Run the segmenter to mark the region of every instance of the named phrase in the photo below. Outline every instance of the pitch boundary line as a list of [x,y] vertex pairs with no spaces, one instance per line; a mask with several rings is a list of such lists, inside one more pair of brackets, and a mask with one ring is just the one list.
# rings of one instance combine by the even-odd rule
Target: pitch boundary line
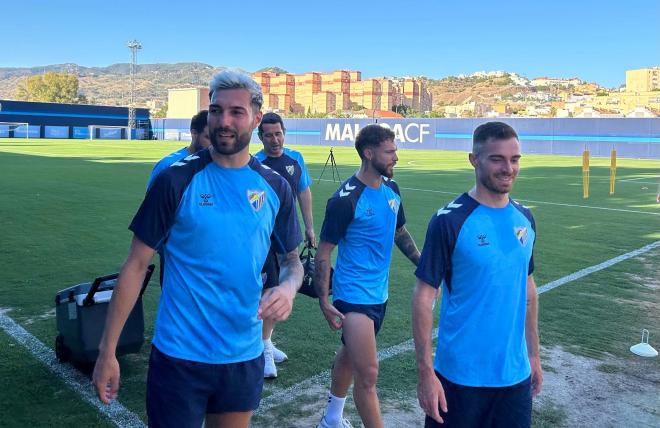
[[53,351],[33,335],[16,323],[13,319],[6,315],[7,309],[2,309],[0,313],[0,328],[14,340],[24,347],[34,357],[56,375],[63,380],[66,385],[79,395],[82,399],[108,418],[112,423],[121,428],[142,428],[146,427],[143,421],[134,413],[126,408],[118,400],[113,400],[110,405],[105,405],[98,399],[88,378],[68,364],[59,363]]
[[[514,199],[517,201],[535,204],[540,204],[560,206],[601,210],[642,214],[660,216],[660,213],[624,209],[582,205],[552,202],[540,201],[525,199]],[[447,194],[459,196],[461,193],[453,192],[430,189],[423,189],[407,187],[400,187],[400,189],[407,190],[431,193]],[[320,179],[320,181],[331,182],[334,180],[326,179]]]
[[[257,416],[277,406],[291,401],[299,394],[315,386],[319,386],[328,387],[330,379],[330,370],[326,370],[287,388],[282,389],[261,400],[261,404],[255,412]],[[563,285],[604,269],[621,262],[640,255],[652,250],[660,247],[660,241],[656,241],[643,247],[621,255],[573,273],[539,287],[536,289],[539,295]],[[378,352],[378,362],[383,361],[409,351],[414,350],[414,340],[410,339],[399,344],[388,347]],[[437,328],[432,331],[433,338],[437,337],[438,330]]]

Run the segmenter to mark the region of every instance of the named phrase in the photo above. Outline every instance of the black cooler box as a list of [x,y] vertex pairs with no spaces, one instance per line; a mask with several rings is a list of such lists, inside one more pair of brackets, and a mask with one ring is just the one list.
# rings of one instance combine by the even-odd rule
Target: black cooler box
[[[74,363],[83,364],[94,363],[99,353],[98,347],[104,330],[106,317],[110,299],[118,277],[118,273],[96,278],[92,283],[85,283],[70,287],[58,292],[55,299],[57,328],[58,332],[55,343],[55,353],[60,362],[70,361]],[[138,299],[124,326],[117,345],[117,355],[139,352],[144,340],[144,320],[142,300],[142,296],[154,270],[154,265],[150,265],[144,278]]]

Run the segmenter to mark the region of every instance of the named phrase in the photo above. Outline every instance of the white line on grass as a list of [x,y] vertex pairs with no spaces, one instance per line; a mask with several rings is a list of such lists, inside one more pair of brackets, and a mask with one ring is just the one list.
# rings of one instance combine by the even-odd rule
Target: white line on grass
[[121,428],[141,428],[146,426],[138,416],[126,408],[116,400],[106,406],[97,398],[88,378],[68,364],[62,364],[58,362],[53,351],[48,347],[6,315],[7,309],[1,309],[0,314],[0,326],[7,334],[24,347],[38,360],[59,377],[72,389],[88,403],[110,419],[115,425]]
[[640,179],[619,179],[621,180],[617,180],[617,182],[624,182],[636,184],[645,184],[654,185],[658,184],[658,182],[638,181]]
[[[581,208],[611,211],[633,213],[660,216],[660,212],[650,212],[624,209],[593,206],[578,205],[574,204],[560,203],[522,199],[515,199],[518,201],[527,203],[538,204],[561,206],[577,208]],[[405,187],[401,187],[399,189],[423,192],[445,194],[449,194],[459,196],[461,193],[428,189],[424,189]],[[320,181],[325,181],[329,182],[334,181],[329,179],[320,179]]]
[[[295,397],[314,387],[328,387],[330,379],[330,370],[326,370],[299,383],[280,390],[261,400],[261,403],[255,414],[262,414],[272,408],[288,402],[294,401]],[[660,247],[660,241],[656,241],[638,249],[613,258],[597,265],[592,266],[573,273],[537,288],[539,295],[565,284],[576,280],[598,271],[605,269],[613,265]],[[406,352],[414,350],[414,343],[413,338],[401,343],[384,349],[378,352],[378,360],[382,361]],[[437,337],[438,330],[434,329],[432,333],[434,339]]]
[[660,247],[660,241],[656,241],[638,249],[622,255],[615,257],[604,262],[581,270],[559,279],[544,285],[538,288],[538,293],[540,294],[553,289],[567,283],[581,278],[590,274],[607,268],[613,265],[623,261],[637,256],[659,247]]

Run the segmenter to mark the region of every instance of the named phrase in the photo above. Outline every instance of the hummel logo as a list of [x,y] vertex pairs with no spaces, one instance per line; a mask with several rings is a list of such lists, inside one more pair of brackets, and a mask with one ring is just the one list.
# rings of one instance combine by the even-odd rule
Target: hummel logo
[[188,156],[183,159],[172,164],[172,166],[182,166],[186,164],[188,162],[192,160],[199,159],[199,156],[197,156],[193,154]]
[[463,205],[461,204],[456,204],[453,202],[451,202],[445,207],[438,210],[436,215],[438,216],[441,215],[450,213],[452,211],[449,209],[458,208],[459,208]]
[[356,186],[350,186],[349,183],[345,183],[347,184],[344,187],[345,190],[346,188],[346,193],[344,190],[340,190],[339,195],[341,196],[339,197],[344,197],[350,194],[350,192],[356,188]]
[[199,202],[199,206],[213,206],[213,202],[209,201],[213,196],[210,194],[200,194],[201,201]]
[[370,217],[374,215],[376,215],[375,214],[374,210],[370,207],[369,207],[365,210],[365,214]]
[[486,246],[491,244],[487,241],[487,235],[485,234],[479,234],[477,237],[479,241],[478,246]]

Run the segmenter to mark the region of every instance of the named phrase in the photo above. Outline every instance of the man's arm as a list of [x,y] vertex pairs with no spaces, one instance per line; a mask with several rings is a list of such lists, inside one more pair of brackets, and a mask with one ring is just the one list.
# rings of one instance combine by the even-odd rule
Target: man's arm
[[296,249],[286,254],[277,254],[278,261],[280,268],[279,285],[269,289],[262,296],[257,314],[259,319],[266,319],[277,322],[286,320],[290,314],[293,306],[293,301],[299,288],[302,284],[303,274],[303,268]]
[[397,229],[395,233],[394,240],[397,246],[404,255],[416,266],[419,264],[420,257],[420,253],[411,235],[407,230],[405,226],[401,226],[401,227]]
[[413,294],[412,309],[413,335],[414,339],[417,365],[417,392],[420,405],[426,414],[438,422],[443,423],[438,407],[442,408],[443,412],[447,412],[447,404],[442,386],[434,371],[432,357],[432,346],[433,306],[437,293],[436,289],[418,278]]
[[535,396],[541,391],[543,380],[543,373],[540,360],[540,345],[539,341],[537,317],[538,309],[538,297],[535,282],[532,275],[529,275],[527,282],[527,299],[526,320],[525,331],[527,348],[531,369],[532,395]]
[[298,199],[301,210],[302,215],[305,228],[305,239],[311,246],[315,247],[316,243],[313,220],[312,207],[312,197],[310,187],[308,187],[304,190],[298,193]]
[[97,393],[102,402],[108,404],[116,397],[119,386],[120,371],[118,362],[115,355],[117,344],[125,323],[138,298],[142,283],[145,277],[146,271],[155,251],[144,243],[138,238],[134,236],[131,245],[128,256],[121,269],[117,283],[113,291],[107,314],[104,331],[99,347],[99,353],[93,373],[93,382]]
[[321,310],[329,325],[332,329],[337,330],[341,328],[344,315],[340,312],[328,301],[331,266],[330,258],[335,245],[326,241],[321,240],[314,260],[314,278],[313,282],[315,290],[318,296]]

